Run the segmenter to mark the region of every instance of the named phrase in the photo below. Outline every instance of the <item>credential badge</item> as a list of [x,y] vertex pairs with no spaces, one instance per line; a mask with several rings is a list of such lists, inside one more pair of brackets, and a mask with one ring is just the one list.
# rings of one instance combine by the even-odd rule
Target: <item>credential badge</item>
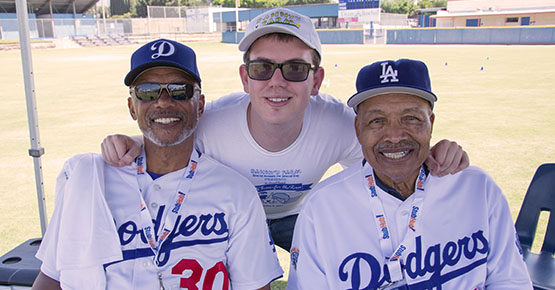
[[390,65],[386,62],[382,63],[381,62],[382,70],[382,75],[380,76],[381,80],[382,78],[381,83],[395,82],[397,82],[399,81],[398,77],[397,79],[398,71],[393,69],[391,65]]
[[174,54],[175,50],[175,48],[173,44],[167,41],[161,40],[162,41],[155,42],[151,47],[152,52],[153,51],[157,51],[151,56],[152,59],[156,59],[162,56],[170,56]]

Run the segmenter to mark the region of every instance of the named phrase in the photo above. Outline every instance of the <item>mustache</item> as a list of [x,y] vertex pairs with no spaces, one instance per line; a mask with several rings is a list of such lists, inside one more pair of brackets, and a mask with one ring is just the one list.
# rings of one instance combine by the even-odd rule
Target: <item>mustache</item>
[[155,112],[151,112],[147,113],[146,118],[146,119],[150,121],[156,118],[157,118],[164,117],[162,118],[170,117],[174,117],[179,118],[183,120],[186,120],[188,115],[182,112],[170,111],[153,111]]
[[375,150],[379,151],[388,150],[403,149],[410,148],[414,148],[418,147],[418,143],[408,140],[401,140],[400,142],[396,143],[395,143],[388,141],[379,144],[375,146]]

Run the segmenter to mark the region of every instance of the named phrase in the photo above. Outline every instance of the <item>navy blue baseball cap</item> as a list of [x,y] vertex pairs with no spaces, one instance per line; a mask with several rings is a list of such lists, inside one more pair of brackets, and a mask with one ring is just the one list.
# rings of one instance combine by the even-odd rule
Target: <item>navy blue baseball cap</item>
[[196,61],[196,54],[191,48],[178,42],[165,39],[158,39],[144,45],[135,51],[131,57],[131,69],[124,79],[125,86],[130,86],[141,73],[148,69],[155,67],[173,67],[182,70],[190,75],[197,81],[200,87],[201,80]]
[[390,60],[376,62],[362,68],[359,72],[356,81],[356,85],[357,93],[350,97],[347,104],[357,112],[358,105],[364,101],[374,96],[392,93],[400,93],[414,95],[422,98],[428,101],[433,109],[434,103],[437,99],[436,95],[431,91],[431,83],[427,67],[423,62],[417,60],[405,59],[400,59],[396,61]]

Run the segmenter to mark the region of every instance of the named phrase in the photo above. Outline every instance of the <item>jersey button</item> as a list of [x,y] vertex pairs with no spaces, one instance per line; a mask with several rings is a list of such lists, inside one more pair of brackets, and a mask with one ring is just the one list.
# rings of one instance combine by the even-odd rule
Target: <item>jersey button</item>
[[151,205],[152,208],[157,208],[158,206],[159,205],[155,202],[152,202]]
[[408,214],[408,210],[402,210],[401,213],[402,216],[407,216]]
[[160,190],[161,189],[160,185],[156,184],[154,184],[153,187],[155,190]]

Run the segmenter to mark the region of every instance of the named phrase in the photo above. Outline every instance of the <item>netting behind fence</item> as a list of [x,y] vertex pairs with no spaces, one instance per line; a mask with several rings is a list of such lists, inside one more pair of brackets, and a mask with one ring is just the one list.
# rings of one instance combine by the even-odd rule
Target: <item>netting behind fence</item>
[[178,6],[180,7],[172,6],[147,6],[147,13],[148,17],[153,18],[178,18],[185,17],[186,13],[185,14],[186,7],[184,7]]
[[[221,32],[226,26],[216,22],[211,15],[213,7],[194,7],[152,6],[148,6],[148,18],[129,18],[91,19],[55,18],[29,19],[30,34],[31,38],[58,38],[74,36],[81,36],[103,34],[124,34],[128,35],[163,34],[194,33],[202,33]],[[0,18],[0,40],[18,40],[18,24],[17,19],[10,19]]]

